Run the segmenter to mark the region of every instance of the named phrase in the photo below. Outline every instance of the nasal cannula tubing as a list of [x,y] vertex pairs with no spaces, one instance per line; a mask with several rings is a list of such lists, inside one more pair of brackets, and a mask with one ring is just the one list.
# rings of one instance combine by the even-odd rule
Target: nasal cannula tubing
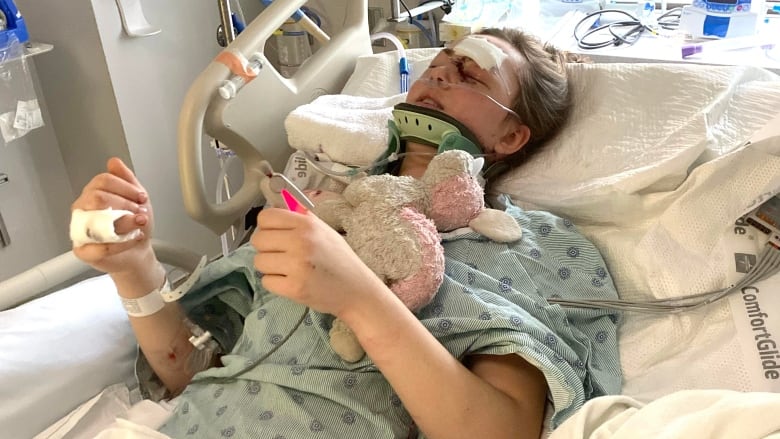
[[477,94],[486,98],[504,111],[515,117],[518,121],[522,123],[522,118],[512,109],[499,102],[494,98],[487,94],[475,89],[459,83],[446,82],[425,78],[421,78],[416,81],[427,83],[429,86],[441,88],[445,89],[449,87],[456,87]]
[[[308,162],[317,170],[328,176],[335,177],[352,177],[361,172],[369,171],[385,164],[393,162],[403,157],[410,155],[417,155],[434,156],[438,154],[437,152],[429,152],[431,153],[421,152],[393,153],[385,159],[376,161],[369,165],[357,167],[352,167],[347,171],[337,171],[324,168],[319,162],[319,160],[312,154],[308,152],[304,152],[304,155]],[[472,154],[473,157],[488,157],[492,154]]]

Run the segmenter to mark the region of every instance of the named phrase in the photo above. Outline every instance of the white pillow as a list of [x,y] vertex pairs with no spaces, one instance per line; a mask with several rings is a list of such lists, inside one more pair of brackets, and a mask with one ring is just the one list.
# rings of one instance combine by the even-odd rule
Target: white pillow
[[[547,143],[532,160],[500,181],[496,188],[529,207],[543,208],[582,221],[605,221],[617,214],[642,217],[636,194],[672,190],[684,180],[691,167],[732,150],[743,144],[777,114],[767,110],[780,108],[780,82],[777,75],[755,67],[719,67],[688,64],[569,64],[574,106],[573,116],[559,137]],[[370,97],[390,96],[398,93],[398,58],[395,52],[360,57],[353,73],[342,92],[346,94]],[[416,79],[440,49],[413,49],[405,52],[412,67],[412,79]]]
[[0,416],[1,436],[11,438],[32,437],[111,384],[123,382],[134,383],[134,365],[136,353],[136,342],[125,312],[117,296],[115,286],[108,276],[102,275],[81,282],[49,295],[0,313]]
[[768,109],[780,109],[780,82],[777,76],[765,70],[747,67],[722,67],[675,64],[573,64],[569,66],[574,105],[573,115],[561,134],[545,145],[538,155],[501,181],[496,188],[528,203],[582,221],[609,221],[617,214],[639,219],[644,218],[640,195],[673,190],[683,183],[692,167],[741,147],[776,114]]

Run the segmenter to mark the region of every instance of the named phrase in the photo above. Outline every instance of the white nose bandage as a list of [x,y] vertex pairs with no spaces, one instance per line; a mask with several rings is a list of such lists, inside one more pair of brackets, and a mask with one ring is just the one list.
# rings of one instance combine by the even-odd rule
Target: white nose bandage
[[109,208],[102,210],[86,211],[78,209],[73,210],[70,225],[70,237],[75,247],[93,243],[116,243],[129,241],[135,239],[140,233],[139,228],[123,235],[117,235],[114,226],[114,222],[118,219],[124,216],[133,214],[133,212],[122,210],[114,210]]
[[452,49],[455,54],[467,57],[471,59],[481,68],[485,70],[489,70],[500,67],[508,55],[503,50],[484,38],[473,36],[467,36],[457,43]]

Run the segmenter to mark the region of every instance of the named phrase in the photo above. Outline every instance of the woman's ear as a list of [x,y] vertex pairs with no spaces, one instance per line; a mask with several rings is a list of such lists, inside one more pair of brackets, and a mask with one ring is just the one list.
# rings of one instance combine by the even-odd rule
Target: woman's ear
[[520,150],[529,141],[531,133],[530,134],[530,129],[527,125],[521,124],[516,124],[510,131],[503,136],[495,146],[495,152],[502,155],[510,155]]

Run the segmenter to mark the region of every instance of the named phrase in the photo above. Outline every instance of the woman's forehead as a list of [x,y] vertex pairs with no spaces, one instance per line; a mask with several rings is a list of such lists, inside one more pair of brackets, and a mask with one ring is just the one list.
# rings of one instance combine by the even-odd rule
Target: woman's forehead
[[501,67],[510,55],[501,47],[497,43],[503,40],[491,38],[487,36],[475,35],[469,35],[453,42],[448,48],[454,54],[470,58],[481,68],[487,70]]

